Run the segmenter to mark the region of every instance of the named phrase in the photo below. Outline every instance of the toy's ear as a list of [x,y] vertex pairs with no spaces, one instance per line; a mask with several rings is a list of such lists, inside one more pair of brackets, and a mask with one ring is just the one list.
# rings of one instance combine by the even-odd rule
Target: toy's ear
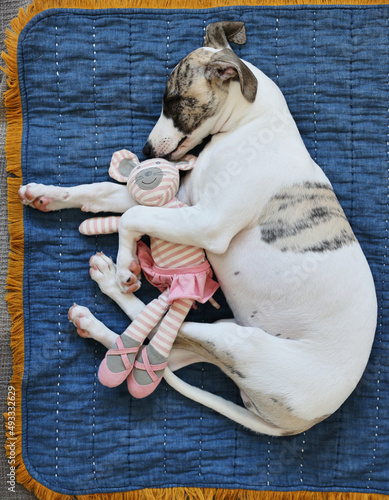
[[134,154],[127,150],[122,150],[114,153],[112,157],[109,169],[109,175],[114,179],[120,182],[126,183],[130,174],[134,167],[138,166],[140,163],[138,157]]
[[176,163],[177,169],[185,171],[193,169],[198,158],[193,155],[188,154],[186,155],[185,155],[181,161]]

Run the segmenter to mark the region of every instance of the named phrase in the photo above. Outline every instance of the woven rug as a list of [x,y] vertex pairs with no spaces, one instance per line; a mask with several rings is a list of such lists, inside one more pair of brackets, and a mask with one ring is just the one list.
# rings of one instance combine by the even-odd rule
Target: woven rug
[[[43,499],[224,499],[293,499],[297,498],[378,499],[389,495],[389,418],[388,243],[389,9],[387,5],[264,6],[195,2],[192,9],[152,9],[152,2],[52,2],[37,2],[14,21],[7,38],[8,54],[4,56],[10,86],[5,99],[8,112],[7,154],[9,177],[9,213],[11,248],[8,282],[8,301],[12,319],[13,375],[6,423],[8,431],[7,452],[18,481]],[[377,334],[368,368],[354,393],[334,415],[305,433],[285,439],[256,435],[208,409],[189,401],[162,382],[155,394],[143,400],[134,400],[123,386],[111,390],[98,383],[97,370],[105,352],[100,344],[80,338],[66,316],[73,302],[89,307],[109,328],[121,333],[129,321],[89,278],[88,258],[98,250],[116,257],[117,235],[89,237],[79,235],[78,226],[87,216],[76,209],[45,214],[19,204],[16,192],[20,184],[34,181],[64,186],[109,180],[107,171],[112,152],[124,148],[139,153],[159,114],[164,87],[169,73],[186,54],[202,45],[206,24],[220,20],[244,20],[248,38],[246,45],[234,47],[238,55],[259,67],[281,87],[311,155],[327,173],[368,259],[376,282],[379,310]],[[216,368],[203,363],[181,370],[180,376],[191,383],[239,403],[238,389]],[[203,305],[191,313],[190,320],[208,322],[231,315],[220,291],[221,311]],[[146,303],[156,294],[146,283],[139,295]],[[176,1],[167,6],[180,7]]]

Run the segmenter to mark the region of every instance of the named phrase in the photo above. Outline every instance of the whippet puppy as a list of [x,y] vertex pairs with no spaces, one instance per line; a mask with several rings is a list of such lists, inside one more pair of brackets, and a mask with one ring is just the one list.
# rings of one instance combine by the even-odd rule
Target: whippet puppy
[[[223,22],[208,25],[204,46],[191,53],[176,66],[167,82],[161,116],[150,134],[144,150],[147,155],[177,160],[208,136],[213,136],[197,159],[196,167],[185,178],[178,196],[189,206],[178,211],[140,206],[132,200],[125,186],[108,183],[85,185],[70,188],[30,184],[19,189],[22,203],[46,211],[77,207],[90,212],[111,211],[123,213],[119,231],[119,248],[116,268],[111,260],[101,254],[91,257],[91,277],[132,319],[145,305],[131,293],[139,288],[136,243],[144,233],[173,242],[204,247],[235,318],[210,324],[183,323],[164,376],[168,383],[184,395],[217,411],[256,432],[277,436],[298,434],[334,413],[352,392],[366,367],[375,332],[377,309],[374,285],[369,267],[328,179],[307,151],[281,92],[274,83],[253,65],[240,59],[231,49],[228,41],[244,43],[246,39],[243,22]],[[183,382],[173,371],[199,360],[215,364],[240,387],[245,408]],[[86,307],[74,306],[69,315],[81,335],[94,338],[110,349],[117,336],[96,319]]]

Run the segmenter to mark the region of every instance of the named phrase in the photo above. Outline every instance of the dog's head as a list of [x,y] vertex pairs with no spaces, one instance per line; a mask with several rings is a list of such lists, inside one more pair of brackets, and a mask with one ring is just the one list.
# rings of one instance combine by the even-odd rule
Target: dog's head
[[251,71],[231,49],[228,41],[243,44],[246,40],[244,22],[219,22],[208,25],[203,48],[198,49],[191,53],[179,63],[173,71],[168,80],[163,98],[163,106],[161,116],[153,129],[143,150],[146,156],[155,156],[169,158],[173,160],[178,159],[209,135],[216,132],[215,127],[228,99],[231,82],[239,82],[241,94],[245,100],[251,103],[255,100],[257,89],[257,79]]

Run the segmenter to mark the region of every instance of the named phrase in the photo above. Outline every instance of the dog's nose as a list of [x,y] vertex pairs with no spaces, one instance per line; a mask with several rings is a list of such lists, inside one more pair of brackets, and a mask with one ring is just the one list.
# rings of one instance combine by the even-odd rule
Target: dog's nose
[[153,148],[150,141],[148,140],[143,148],[142,152],[146,157],[150,158],[154,156],[153,152]]

